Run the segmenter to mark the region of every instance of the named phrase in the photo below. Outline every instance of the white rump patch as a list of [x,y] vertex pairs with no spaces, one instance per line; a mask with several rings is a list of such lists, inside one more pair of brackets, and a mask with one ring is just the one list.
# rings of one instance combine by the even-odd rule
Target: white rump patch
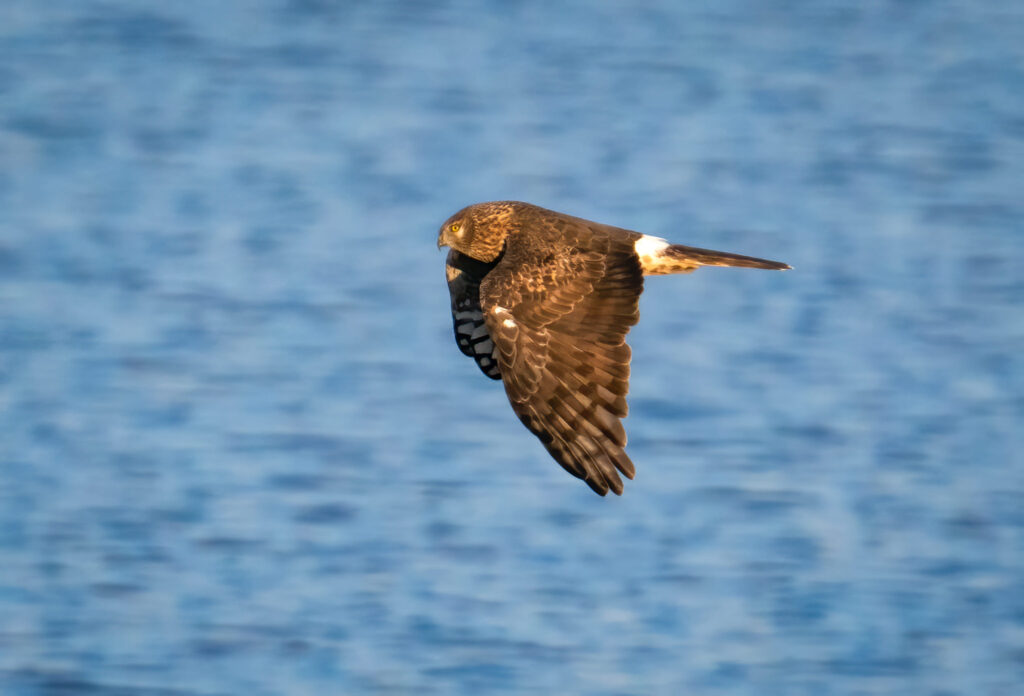
[[635,251],[640,258],[646,257],[657,258],[661,253],[665,249],[669,246],[669,242],[665,239],[643,234],[634,244]]

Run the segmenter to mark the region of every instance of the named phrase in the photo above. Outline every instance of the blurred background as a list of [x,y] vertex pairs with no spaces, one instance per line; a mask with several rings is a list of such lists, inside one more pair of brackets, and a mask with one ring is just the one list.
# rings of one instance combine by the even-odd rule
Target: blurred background
[[[7,0],[0,9],[0,692],[6,695],[546,694],[1018,694],[1024,675],[1024,6],[1001,2],[792,2],[437,2]],[[721,269],[648,281],[635,331],[629,450],[639,473],[622,498],[601,499],[560,469],[512,414],[503,392],[454,346],[437,226],[468,202],[514,198],[693,245],[785,260],[796,268],[787,274]]]

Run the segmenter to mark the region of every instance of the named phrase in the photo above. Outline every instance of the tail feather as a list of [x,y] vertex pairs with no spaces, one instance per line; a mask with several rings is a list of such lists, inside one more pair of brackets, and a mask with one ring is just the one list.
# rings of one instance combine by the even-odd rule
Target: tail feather
[[788,270],[792,267],[785,263],[742,255],[675,244],[671,244],[661,253],[667,258],[685,265],[704,266],[719,266],[753,268],[775,270]]

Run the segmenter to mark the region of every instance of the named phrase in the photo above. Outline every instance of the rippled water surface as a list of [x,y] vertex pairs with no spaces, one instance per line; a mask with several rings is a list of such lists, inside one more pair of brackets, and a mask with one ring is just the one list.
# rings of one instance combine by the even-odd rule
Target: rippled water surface
[[[156,2],[11,0],[0,9],[0,685],[3,695],[540,694],[1018,694],[1024,679],[1024,8],[1010,2],[490,2]],[[720,269],[648,281],[635,331],[629,451],[639,471],[622,498],[601,499],[557,467],[510,411],[504,393],[454,347],[436,227],[467,202],[514,198],[693,244],[789,261],[789,274]]]

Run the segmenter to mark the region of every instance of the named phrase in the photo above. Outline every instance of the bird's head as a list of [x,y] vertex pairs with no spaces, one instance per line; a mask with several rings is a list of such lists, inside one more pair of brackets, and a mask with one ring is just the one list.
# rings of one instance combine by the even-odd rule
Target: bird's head
[[477,260],[484,262],[494,261],[502,252],[507,236],[512,229],[516,203],[510,202],[490,202],[471,205],[461,210],[452,216],[441,226],[438,237],[438,248],[446,246]]

